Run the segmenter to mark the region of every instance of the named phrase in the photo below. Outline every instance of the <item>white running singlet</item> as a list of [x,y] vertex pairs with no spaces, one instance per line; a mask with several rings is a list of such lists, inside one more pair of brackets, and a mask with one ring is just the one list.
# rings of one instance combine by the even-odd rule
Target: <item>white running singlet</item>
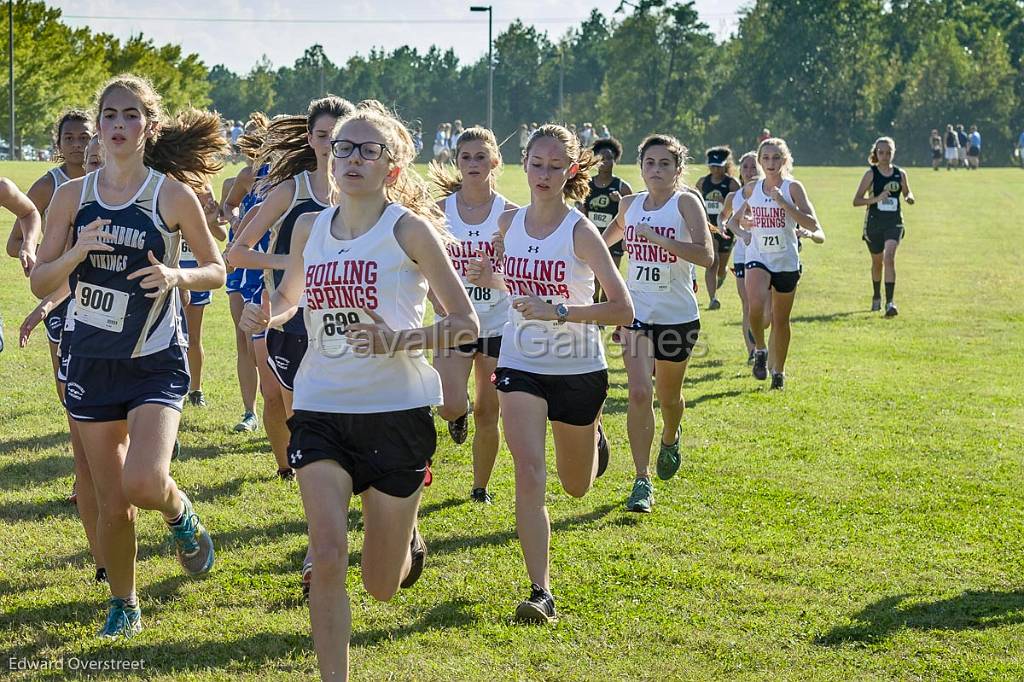
[[[553,233],[542,239],[533,238],[527,233],[525,222],[528,207],[521,207],[515,214],[504,238],[503,274],[512,299],[534,295],[554,304],[579,305],[592,305],[595,288],[594,274],[590,267],[576,256],[574,248],[574,228],[584,215],[573,207]],[[546,375],[575,375],[606,369],[607,365],[597,325],[571,322],[560,325],[554,321],[526,320],[517,310],[511,309],[504,331],[498,366]]]
[[500,337],[508,317],[511,299],[505,291],[477,286],[466,280],[466,267],[480,251],[490,256],[492,265],[497,272],[501,265],[495,261],[492,235],[498,231],[498,219],[508,202],[502,195],[496,195],[487,218],[481,224],[471,225],[464,222],[458,212],[456,194],[446,197],[444,206],[449,227],[457,243],[447,245],[447,251],[457,273],[461,279],[480,321],[480,338]]
[[[764,179],[757,181],[747,202],[751,208],[754,224],[751,241],[746,250],[746,263],[759,262],[771,272],[792,272],[800,270],[800,261],[796,231],[796,223],[763,189]],[[783,180],[779,192],[792,204],[791,180]]]
[[634,304],[636,319],[642,323],[667,325],[688,323],[699,319],[698,301],[693,286],[693,269],[691,264],[660,246],[637,234],[637,226],[648,225],[661,235],[677,241],[690,243],[690,235],[678,205],[682,193],[677,191],[662,207],[648,210],[644,205],[650,198],[649,192],[641,192],[633,199],[625,215],[624,250],[628,258],[627,287]]
[[[733,240],[732,261],[734,266],[738,264],[743,265],[747,262],[746,254],[748,249],[743,239],[734,235]],[[741,210],[744,200],[742,188],[733,194],[731,208],[730,218]]]
[[353,239],[338,239],[331,234],[331,222],[338,208],[332,207],[320,212],[315,220],[303,252],[305,271],[304,312],[310,345],[295,378],[294,408],[327,413],[382,413],[440,404],[442,400],[440,377],[427,360],[424,351],[398,351],[391,355],[357,356],[348,344],[344,331],[352,323],[374,323],[366,310],[371,310],[392,329],[399,330],[422,327],[428,283],[419,269],[402,248],[394,235],[396,223],[408,210],[394,203],[387,205],[379,220],[369,231]]

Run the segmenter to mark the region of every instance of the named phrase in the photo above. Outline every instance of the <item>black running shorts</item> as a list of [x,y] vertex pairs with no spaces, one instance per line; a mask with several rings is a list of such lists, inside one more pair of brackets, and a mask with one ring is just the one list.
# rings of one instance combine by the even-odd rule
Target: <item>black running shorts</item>
[[474,354],[479,353],[495,359],[499,357],[502,339],[501,335],[493,337],[479,337],[475,343],[462,344],[455,347],[459,352],[467,354]]
[[599,415],[608,393],[608,373],[606,369],[587,373],[571,375],[544,375],[516,369],[498,367],[492,379],[498,391],[506,393],[523,392],[545,399],[548,406],[547,416],[550,421],[582,426],[593,424]]
[[288,461],[293,468],[298,469],[318,460],[330,460],[338,463],[353,479],[353,493],[359,494],[372,487],[388,495],[405,498],[415,493],[423,484],[428,462],[436,450],[436,432],[430,406],[405,410],[372,414],[331,413],[297,410],[288,421],[291,436],[288,449]]
[[862,239],[866,243],[870,253],[875,254],[883,253],[886,242],[892,240],[899,242],[903,239],[905,232],[903,224],[893,224],[877,223],[867,219],[863,232]]
[[659,361],[678,362],[684,362],[688,360],[699,337],[701,325],[699,319],[688,323],[664,325],[660,324],[650,324],[635,320],[629,329],[636,331],[651,339],[654,347],[654,358]]
[[266,337],[268,356],[268,365],[283,388],[290,391],[294,391],[294,383],[297,372],[308,347],[308,336],[296,334],[275,329],[268,329]]
[[761,269],[770,274],[770,288],[774,289],[779,293],[790,293],[794,291],[801,276],[802,270],[773,272],[761,262],[757,261],[748,261],[745,265],[745,274],[753,269]]

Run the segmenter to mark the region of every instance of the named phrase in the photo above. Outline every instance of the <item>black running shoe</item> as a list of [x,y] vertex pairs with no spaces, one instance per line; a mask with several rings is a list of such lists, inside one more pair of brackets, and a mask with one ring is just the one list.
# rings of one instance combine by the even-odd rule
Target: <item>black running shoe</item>
[[771,381],[770,390],[784,390],[784,385],[785,377],[784,373],[778,372],[773,372],[771,377]]
[[471,501],[484,504],[491,504],[493,500],[486,488],[474,488],[471,492]]
[[599,422],[598,427],[598,441],[597,445],[598,465],[597,472],[595,478],[600,478],[605,472],[608,466],[610,458],[610,451],[609,444],[603,430],[603,427]]
[[283,481],[293,481],[295,478],[295,471],[291,468],[283,468],[277,470],[277,476]]
[[190,405],[197,407],[206,407],[207,405],[203,392],[200,390],[196,390],[188,393],[188,401]]
[[873,297],[871,304],[871,312],[877,312],[881,310],[881,297]]
[[177,459],[180,453],[181,447],[180,442],[176,437],[172,451],[171,461],[173,461]]
[[465,414],[453,421],[447,423],[449,432],[453,441],[457,444],[462,444],[467,440],[469,428],[468,427],[468,417],[469,413],[468,410]]
[[531,584],[531,596],[516,607],[515,618],[518,622],[549,623],[557,620],[553,595],[548,591],[536,584]]
[[768,377],[767,365],[768,353],[766,349],[764,350],[755,350],[752,372],[755,379],[763,381]]
[[411,564],[409,572],[399,586],[403,589],[407,589],[416,583],[422,572],[424,565],[427,552],[427,545],[423,540],[417,528],[414,527],[412,540],[410,546]]
[[99,583],[107,581],[107,573],[105,568],[100,567],[96,569],[95,576],[95,581]]
[[896,306],[893,302],[889,302],[886,307],[884,317],[888,318],[898,316],[898,311]]

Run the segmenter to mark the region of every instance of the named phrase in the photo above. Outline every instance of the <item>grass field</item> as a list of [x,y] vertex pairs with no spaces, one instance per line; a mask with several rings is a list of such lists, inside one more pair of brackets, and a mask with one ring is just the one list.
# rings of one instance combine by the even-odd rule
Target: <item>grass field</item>
[[[503,449],[492,484],[497,503],[486,508],[467,503],[472,470],[469,444],[454,447],[441,423],[434,484],[423,496],[420,527],[432,550],[421,581],[388,604],[376,603],[361,587],[358,562],[362,538],[356,509],[352,534],[353,678],[367,680],[1024,679],[1024,404],[1021,399],[1024,265],[1019,229],[1024,173],[1010,168],[955,173],[909,170],[919,204],[906,209],[907,237],[898,256],[900,317],[890,321],[870,312],[869,256],[860,238],[863,211],[849,205],[862,168],[798,168],[829,237],[825,246],[804,248],[805,270],[798,294],[786,392],[773,394],[751,378],[738,328],[739,306],[731,276],[718,311],[701,313],[707,353],[693,362],[685,384],[684,464],[674,481],[656,483],[654,513],[645,517],[623,511],[633,474],[625,438],[626,380],[620,361],[613,361],[605,421],[614,452],[609,472],[582,501],[565,496],[551,473],[548,498],[552,520],[552,586],[562,617],[554,628],[525,627],[511,623],[512,609],[529,587],[514,529],[512,465]],[[107,587],[96,585],[80,522],[63,500],[71,485],[72,462],[41,328],[24,351],[16,348],[16,328],[34,303],[14,260],[0,262],[0,307],[6,320],[8,346],[0,361],[0,679],[64,679],[72,659],[143,661],[143,671],[99,674],[112,679],[214,680],[243,679],[301,680],[315,675],[308,614],[298,587],[306,530],[296,485],[279,482],[263,435],[228,433],[242,411],[233,374],[233,343],[225,295],[217,293],[206,319],[206,410],[186,409],[181,430],[183,452],[171,473],[191,495],[218,545],[218,566],[205,580],[185,579],[165,542],[163,523],[153,511],[140,515],[138,575],[146,630],[132,641],[109,646],[94,638],[104,612]],[[4,163],[0,171],[24,188],[47,168],[42,164]],[[514,201],[526,199],[522,172],[508,169],[500,187]],[[12,660],[65,661],[65,671],[11,671]],[[639,188],[634,167],[624,173]]]

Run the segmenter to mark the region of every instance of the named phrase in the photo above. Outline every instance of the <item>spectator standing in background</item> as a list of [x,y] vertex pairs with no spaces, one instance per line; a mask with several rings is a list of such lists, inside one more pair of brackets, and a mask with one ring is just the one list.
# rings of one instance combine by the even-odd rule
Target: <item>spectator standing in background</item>
[[520,125],[519,132],[519,145],[521,152],[521,158],[524,153],[530,138],[531,131],[527,125],[524,123]]
[[464,130],[464,129],[461,119],[456,119],[450,131],[448,141],[448,146],[451,158],[454,158],[458,140]]
[[1023,169],[1024,167],[1024,131],[1022,131],[1018,139],[1016,153],[1015,153]]
[[763,128],[758,138],[758,145],[765,140],[770,138],[772,136],[768,128]]
[[607,139],[611,137],[609,129],[607,125],[602,125],[600,135],[600,139]]
[[960,143],[959,138],[952,124],[947,124],[944,142],[945,150],[946,169],[949,170],[957,167],[958,163]]
[[591,123],[585,122],[580,133],[580,139],[584,147],[589,147],[595,139],[595,132]]
[[967,157],[968,168],[976,170],[980,167],[981,137],[976,125],[972,125],[968,136]]
[[931,152],[932,166],[935,171],[939,170],[943,156],[943,145],[942,138],[937,129],[932,129],[929,140],[929,144]]
[[958,138],[958,166],[967,167],[967,149],[969,141],[968,136],[964,129],[964,125],[961,123],[956,126],[956,134]]

